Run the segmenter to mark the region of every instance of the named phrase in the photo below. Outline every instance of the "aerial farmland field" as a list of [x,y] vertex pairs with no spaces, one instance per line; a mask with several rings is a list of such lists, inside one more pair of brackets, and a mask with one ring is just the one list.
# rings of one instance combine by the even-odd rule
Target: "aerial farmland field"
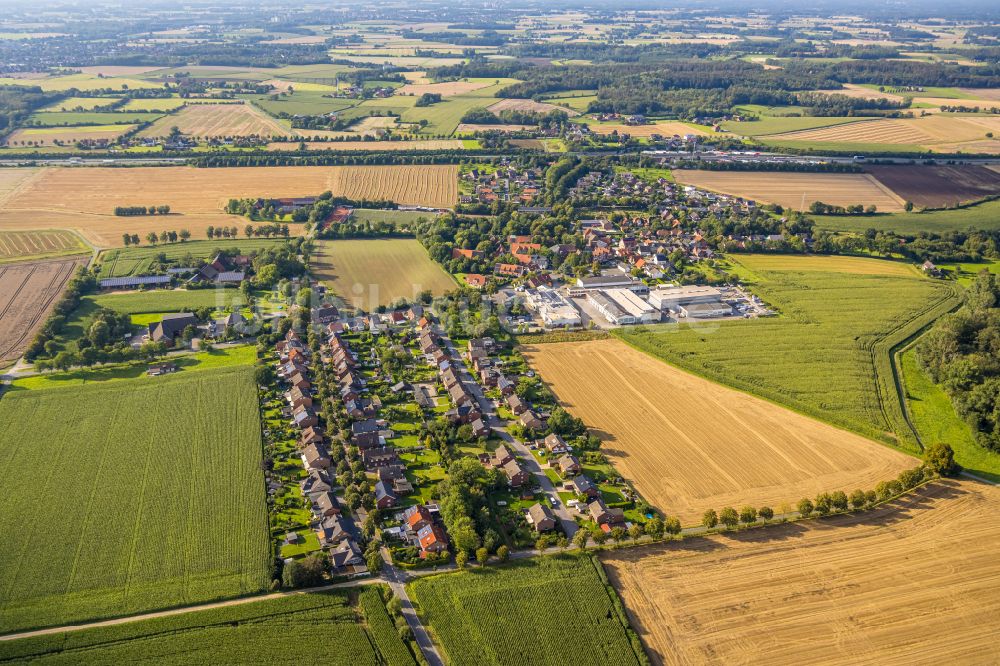
[[142,620],[120,626],[92,629],[0,642],[0,661],[30,661],[37,664],[177,663],[178,658],[185,663],[282,663],[343,665],[382,664],[389,666],[415,666],[416,660],[397,634],[376,586],[371,586],[358,593],[333,591],[256,601],[173,616]]
[[[614,592],[602,580],[599,564],[588,555],[564,556],[521,561],[505,568],[485,568],[453,574],[420,578],[411,584],[411,594],[424,620],[439,641],[451,664],[505,665],[586,663],[616,665],[639,664],[627,623],[619,613]],[[571,622],[574,630],[570,637],[565,622]]]
[[422,245],[416,239],[362,239],[358,240],[330,240],[318,241],[313,260],[314,275],[342,298],[366,310],[370,310],[379,305],[386,305],[403,298],[412,301],[421,291],[430,290],[435,296],[456,288],[456,283],[441,267],[430,258]]
[[527,359],[551,387],[562,405],[606,440],[603,449],[618,470],[648,502],[667,514],[676,515],[686,524],[697,524],[704,510],[728,506],[793,504],[802,496],[812,496],[827,489],[858,485],[868,488],[914,465],[915,460],[887,447],[762,400],[674,368],[613,338],[595,341],[543,344],[522,349]]
[[6,434],[0,447],[0,483],[5,489],[0,501],[0,529],[5,536],[0,545],[0,632],[114,616],[255,593],[268,585],[269,548],[256,387],[250,367],[237,367],[160,377],[157,381],[122,381],[99,385],[11,393],[0,399],[0,429]]
[[46,230],[44,231],[0,232],[0,263],[76,254],[82,254],[90,252],[90,248],[84,244],[81,238],[71,231],[65,230]]
[[614,585],[622,595],[631,620],[654,664],[838,664],[991,663],[996,649],[986,637],[1000,633],[1000,561],[994,553],[1000,530],[992,518],[1000,505],[1000,489],[973,481],[940,481],[872,512],[717,536],[661,546],[608,553],[601,558]]
[[140,136],[149,137],[158,137],[167,136],[175,125],[185,135],[210,138],[241,136],[285,136],[295,133],[249,104],[192,104],[184,107],[175,113],[162,118],[140,132]]
[[59,127],[25,128],[15,130],[4,139],[4,145],[9,146],[35,144],[43,146],[64,145],[72,145],[80,141],[104,140],[112,141],[134,128],[134,125],[120,124],[109,124],[107,125],[87,125],[76,127]]
[[796,173],[717,171],[679,169],[672,171],[677,182],[735,196],[752,199],[761,202],[776,203],[795,210],[806,211],[812,202],[819,201],[828,204],[842,206],[861,204],[865,206],[875,205],[878,211],[888,212],[902,211],[905,203],[903,199],[869,174],[829,173]]
[[77,268],[86,264],[86,257],[70,257],[59,259],[14,263],[0,263],[0,366],[13,361],[19,357],[43,322]]
[[[225,214],[224,207],[229,198],[303,196],[316,195],[330,189],[336,195],[359,199],[391,199],[401,204],[449,208],[458,202],[457,165],[414,166],[387,166],[281,167],[200,169],[189,167],[82,168],[50,168],[34,171],[0,168],[0,191],[8,181],[4,207],[0,212],[0,230],[51,228],[77,229],[84,237],[103,247],[116,247],[122,244],[121,234],[126,231],[143,236],[150,231],[189,229],[195,239],[203,238],[206,227],[216,225],[245,226],[246,218]],[[114,206],[146,205],[171,205],[171,214],[167,216],[118,217],[113,215]],[[303,232],[299,225],[291,225],[294,235]]]
[[1000,118],[993,116],[983,116],[948,114],[933,114],[924,117],[895,119],[886,118],[768,135],[764,142],[778,146],[795,147],[809,146],[818,150],[893,150],[947,152],[965,152],[970,153],[997,152],[999,141],[986,135],[1000,132]]
[[900,393],[895,385],[891,363],[891,349],[956,305],[956,286],[922,277],[913,269],[897,262],[858,258],[751,255],[734,255],[735,269],[761,298],[779,311],[779,316],[759,319],[618,329],[616,334],[632,346],[690,372],[764,398],[863,435],[917,451],[914,436],[902,412]]
[[946,166],[909,167],[905,166],[871,166],[866,169],[881,182],[906,201],[910,201],[919,207],[945,207],[990,196],[1000,195],[1000,172],[981,166]]

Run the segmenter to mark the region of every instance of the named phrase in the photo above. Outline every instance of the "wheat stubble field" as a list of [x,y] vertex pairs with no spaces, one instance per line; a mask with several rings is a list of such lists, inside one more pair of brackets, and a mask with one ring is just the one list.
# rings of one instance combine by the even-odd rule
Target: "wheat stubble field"
[[[215,225],[244,226],[246,219],[225,214],[223,208],[229,198],[256,197],[290,197],[316,195],[326,190],[354,199],[390,199],[400,204],[448,208],[457,202],[457,166],[246,167],[200,169],[191,167],[79,168],[50,167],[21,175],[17,169],[0,169],[0,230],[71,228],[99,246],[121,246],[121,234],[127,231],[144,237],[150,231],[189,229],[193,238],[203,238],[206,227]],[[115,217],[114,206],[171,205],[170,216]],[[292,233],[301,233],[302,227],[292,224]]]
[[1000,559],[995,554],[1000,528],[994,518],[1000,503],[1000,488],[972,481],[940,481],[872,512],[697,539],[669,545],[617,551],[601,557],[611,581],[622,595],[632,623],[655,664],[877,664],[884,665],[995,663],[995,638],[1000,630]]
[[777,204],[796,210],[807,210],[812,202],[819,201],[833,205],[847,206],[856,204],[875,205],[880,212],[898,212],[903,210],[905,201],[869,174],[845,173],[793,173],[684,170],[675,170],[674,175],[677,182],[731,195]]
[[873,487],[877,482],[893,478],[917,461],[899,452],[776,405],[679,370],[612,338],[585,342],[543,344],[523,349],[526,357],[554,391],[561,404],[606,440],[602,448],[616,467],[646,500],[667,514],[678,515],[685,524],[698,523],[705,509],[748,504],[779,506],[819,492]]

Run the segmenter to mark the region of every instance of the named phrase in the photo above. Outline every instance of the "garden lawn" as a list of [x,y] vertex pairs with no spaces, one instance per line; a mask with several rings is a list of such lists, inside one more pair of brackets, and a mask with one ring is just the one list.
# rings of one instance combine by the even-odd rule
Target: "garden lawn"
[[0,519],[0,633],[123,615],[261,592],[269,583],[270,558],[257,393],[251,367],[234,367],[131,381],[7,394],[0,403]]
[[473,568],[462,572],[421,578],[410,584],[412,596],[424,621],[430,628],[452,665],[476,664],[533,665],[560,664],[615,666],[640,663],[641,645],[629,627],[620,601],[595,560],[587,554],[524,559],[502,567]]
[[248,664],[252,663],[345,666],[384,664],[388,666],[415,666],[414,657],[396,632],[376,586],[370,586],[360,592],[330,591],[272,599],[124,624],[0,643],[0,661],[32,662],[38,664],[155,664],[162,666],[197,664]]
[[753,255],[731,255],[739,273],[751,283],[752,290],[780,313],[778,317],[642,327],[624,327],[614,334],[640,350],[693,373],[764,398],[866,436],[895,444],[914,453],[920,452],[916,439],[906,422],[892,366],[892,350],[956,305],[958,286],[928,279],[897,263],[856,258]]

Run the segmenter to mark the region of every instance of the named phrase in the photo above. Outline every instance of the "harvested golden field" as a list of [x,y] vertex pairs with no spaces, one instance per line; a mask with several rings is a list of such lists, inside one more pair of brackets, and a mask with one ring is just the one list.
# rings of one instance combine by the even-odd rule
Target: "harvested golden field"
[[25,183],[38,174],[40,170],[36,168],[0,168],[0,204],[5,203],[19,188],[24,187]]
[[97,141],[102,140],[113,141],[135,127],[134,125],[120,124],[116,125],[93,125],[73,127],[26,128],[16,129],[4,139],[4,146],[22,146],[32,144],[36,144],[44,146],[63,145],[71,146],[77,142],[84,141]]
[[83,243],[79,236],[69,230],[43,230],[39,231],[22,231],[0,232],[0,263],[16,260],[38,259],[47,257],[89,253],[91,249]]
[[594,124],[588,125],[593,133],[604,135],[612,134],[616,129],[619,134],[628,134],[633,137],[642,138],[647,138],[655,134],[667,137],[678,135],[683,136],[688,134],[697,135],[708,135],[705,131],[697,127],[680,122],[663,121],[652,124],[640,125],[610,124]]
[[731,195],[769,203],[776,203],[795,210],[808,210],[810,204],[817,200],[832,205],[848,206],[856,204],[875,205],[880,212],[902,212],[905,202],[870,174],[711,171],[701,170],[675,170],[673,174],[677,182]]
[[483,124],[461,123],[456,127],[456,134],[492,131],[507,132],[518,132],[528,130],[536,129],[537,126],[532,125],[510,124]]
[[[75,229],[98,246],[113,247],[121,245],[121,234],[127,231],[142,236],[151,231],[188,229],[196,239],[203,238],[207,226],[221,224],[243,226],[246,219],[225,214],[222,209],[229,198],[309,196],[330,190],[335,194],[357,199],[391,199],[400,204],[450,208],[457,200],[457,165],[431,166],[376,166],[224,168],[200,169],[191,167],[81,168],[49,168],[38,170],[35,176],[26,178],[8,195],[0,215],[0,230],[54,228]],[[162,205],[171,205],[170,216],[115,217],[112,212],[115,206]],[[11,181],[11,169],[0,169],[0,183]],[[301,233],[301,227],[292,224],[292,233]]]
[[[898,119],[879,119],[847,123],[833,126],[768,135],[768,141],[826,143],[845,143],[857,145],[880,144],[918,146],[938,152],[949,152],[959,150],[970,150],[970,146],[984,144],[986,133],[1000,134],[1000,118],[993,116],[979,116],[936,113],[925,117]],[[993,144],[992,150],[1000,150],[1000,142],[985,142],[985,150],[978,148],[982,152],[990,152],[989,145]]]
[[859,85],[855,84],[844,84],[843,89],[830,89],[816,90],[812,92],[834,95],[841,95],[852,98],[867,99],[887,99],[896,102],[900,102],[904,100],[902,96],[886,92],[882,92]]
[[321,138],[348,139],[359,139],[365,136],[375,136],[379,130],[387,129],[396,127],[398,119],[393,116],[366,116],[351,125],[348,130],[302,129],[293,131],[304,138],[316,137]]
[[[464,147],[462,141],[458,139],[432,139],[426,140],[391,141],[387,140],[363,141],[358,140],[348,141],[305,141],[308,150],[353,151],[370,151],[375,152],[400,151],[441,150],[458,150]],[[300,142],[272,142],[268,144],[268,150],[297,150]]]
[[1000,561],[995,551],[1000,535],[995,516],[1000,506],[1000,489],[973,481],[941,481],[869,513],[797,523],[646,548],[621,550],[601,556],[610,579],[623,598],[630,620],[655,664],[878,664],[882,666],[924,664],[984,664],[997,662],[996,637],[1000,632]]
[[561,111],[565,112],[570,116],[579,116],[578,112],[566,107],[558,106],[554,104],[542,102],[538,102],[530,99],[503,99],[487,107],[488,110],[494,113],[498,113],[502,111],[516,111],[546,114],[552,111]]
[[166,137],[175,125],[184,135],[196,137],[213,138],[240,136],[285,136],[293,132],[248,104],[189,104],[174,114],[164,116],[138,134],[143,137]]
[[313,274],[339,296],[349,303],[366,311],[371,311],[380,305],[388,305],[403,298],[413,301],[423,290],[429,290],[435,295],[440,295],[457,287],[453,279],[431,259],[419,241],[412,239],[365,239],[351,240],[318,241],[318,247],[312,258]]
[[69,257],[42,261],[0,264],[0,366],[16,359],[21,355],[62,292],[66,284],[78,267],[86,264],[89,257]]
[[748,504],[776,506],[837,488],[871,487],[915,464],[914,458],[776,405],[692,375],[653,358],[614,338],[577,343],[551,343],[524,349],[528,361],[553,390],[562,405],[606,440],[603,449],[615,466],[646,500],[667,514],[678,515],[685,524],[697,523],[705,509]]
[[426,93],[435,94],[439,94],[443,97],[450,97],[469,93],[492,85],[492,81],[482,80],[475,81],[456,81],[437,83],[409,83],[397,89],[396,95],[414,95],[419,96]]

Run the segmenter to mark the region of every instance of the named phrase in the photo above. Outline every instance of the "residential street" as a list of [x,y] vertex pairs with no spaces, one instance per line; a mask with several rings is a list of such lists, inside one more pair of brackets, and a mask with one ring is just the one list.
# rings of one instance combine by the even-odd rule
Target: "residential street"
[[467,381],[470,393],[476,398],[483,416],[484,423],[492,429],[494,433],[502,439],[518,453],[522,465],[538,479],[540,487],[549,497],[554,507],[553,511],[560,520],[567,538],[571,540],[578,528],[577,524],[561,501],[555,488],[525,444],[517,440],[502,428],[503,424],[497,415],[493,402],[486,397],[481,386],[469,372],[460,353],[449,338],[442,336],[442,340],[445,344],[454,365],[463,379]]
[[410,575],[391,564],[391,556],[384,546],[380,551],[385,562],[383,570],[383,576],[390,587],[394,595],[400,599],[402,612],[427,663],[431,666],[443,666],[443,661],[438,651],[416,613],[406,590],[405,584]]

